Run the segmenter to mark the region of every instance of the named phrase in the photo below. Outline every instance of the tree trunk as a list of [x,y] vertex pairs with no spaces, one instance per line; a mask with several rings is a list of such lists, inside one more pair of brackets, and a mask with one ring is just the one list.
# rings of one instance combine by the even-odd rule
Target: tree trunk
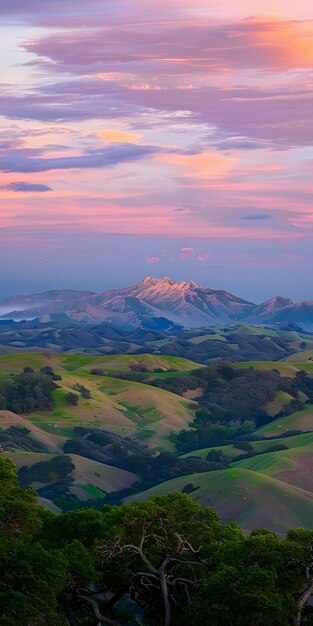
[[165,572],[161,572],[160,577],[160,587],[162,595],[164,607],[164,626],[170,626],[171,622],[171,607],[168,595],[168,591],[166,577],[164,573]]
[[301,624],[301,618],[302,612],[309,599],[313,592],[313,580],[312,580],[307,588],[303,593],[300,598],[298,604],[298,610],[297,614],[293,617],[293,625],[296,626],[300,626]]

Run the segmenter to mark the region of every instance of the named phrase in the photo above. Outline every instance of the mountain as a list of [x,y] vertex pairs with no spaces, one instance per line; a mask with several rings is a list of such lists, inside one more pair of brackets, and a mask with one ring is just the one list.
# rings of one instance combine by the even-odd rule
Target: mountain
[[13,296],[0,301],[0,318],[10,318],[18,321],[27,319],[29,320],[46,315],[51,315],[59,313],[75,307],[76,303],[80,302],[86,298],[96,294],[87,291],[63,290],[52,290],[43,293],[26,296]]
[[53,291],[27,296],[16,296],[0,301],[0,319],[27,320],[38,318],[45,322],[70,320],[74,322],[91,324],[112,323],[119,327],[132,328],[148,327],[153,328],[164,328],[169,322],[187,327],[197,327],[238,322],[253,324],[291,322],[313,326],[313,302],[297,302],[278,296],[260,305],[241,299],[226,291],[206,288],[192,282],[175,282],[167,277],[160,278],[148,277],[134,286],[97,293],[86,291],[73,291],[69,290]]
[[300,323],[307,326],[313,326],[313,301],[302,301],[296,302],[289,299],[279,296],[273,298],[262,304],[254,308],[251,318],[252,322],[260,323],[265,322],[267,323],[290,322]]
[[45,293],[28,296],[20,296],[9,298],[0,302],[0,318],[10,318],[16,320],[40,318],[46,321],[65,318],[80,322],[92,323],[113,322],[118,325],[133,327],[139,327],[152,318],[164,318],[180,325],[197,327],[209,324],[225,323],[243,318],[252,312],[254,305],[225,291],[214,290],[201,287],[193,282],[174,282],[167,277],[159,278],[148,277],[136,285],[123,289],[111,290],[98,294],[92,292],[68,291],[50,291]]

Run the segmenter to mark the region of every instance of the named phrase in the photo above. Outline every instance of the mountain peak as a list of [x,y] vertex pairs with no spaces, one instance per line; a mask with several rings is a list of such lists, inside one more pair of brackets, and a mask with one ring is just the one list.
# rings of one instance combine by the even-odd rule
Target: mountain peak
[[164,276],[159,278],[151,276],[148,276],[140,282],[137,286],[142,286],[147,287],[151,286],[156,287],[172,287],[175,289],[180,289],[199,288],[199,285],[193,281],[186,282],[182,280],[177,282],[171,280],[168,276]]
[[164,285],[174,285],[174,283],[170,278],[166,276],[160,278],[152,277],[154,276],[149,276],[144,279],[137,284],[146,286],[153,285],[159,285],[157,284]]
[[278,310],[285,307],[294,305],[295,303],[290,299],[279,295],[272,298],[268,300],[260,306],[265,310],[269,311],[273,311]]

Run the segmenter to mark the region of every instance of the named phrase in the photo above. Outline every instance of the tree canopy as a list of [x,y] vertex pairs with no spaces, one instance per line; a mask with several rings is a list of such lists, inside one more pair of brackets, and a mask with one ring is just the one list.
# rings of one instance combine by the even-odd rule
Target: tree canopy
[[[190,496],[180,493],[154,497],[145,502],[119,506],[106,505],[100,510],[85,508],[54,515],[37,504],[35,491],[18,487],[14,464],[2,455],[0,462],[0,624],[4,626],[93,626],[100,624],[125,625],[136,624],[135,614],[140,612],[141,622],[149,626],[186,626],[193,622],[200,626],[260,626],[265,623],[269,626],[311,624],[313,615],[308,602],[313,592],[313,531],[299,529],[291,530],[283,540],[267,530],[254,530],[247,537],[235,523],[222,525],[213,508],[203,508]],[[128,600],[127,611],[122,608],[121,599]]]

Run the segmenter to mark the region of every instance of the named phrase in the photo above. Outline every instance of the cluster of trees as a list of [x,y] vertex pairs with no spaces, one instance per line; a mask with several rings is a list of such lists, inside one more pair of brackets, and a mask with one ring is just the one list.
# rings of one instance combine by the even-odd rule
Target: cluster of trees
[[[246,537],[236,524],[222,525],[213,509],[200,507],[189,495],[179,493],[153,497],[146,502],[120,506],[105,506],[100,510],[89,508],[67,512],[56,516],[37,505],[35,491],[18,487],[14,464],[0,456],[0,622],[2,626],[95,626],[99,624],[123,625],[136,623],[133,608],[140,611],[141,622],[149,626],[186,626],[192,623],[202,626],[256,626],[263,624],[270,626],[310,624],[313,616],[309,601],[313,591],[313,531],[299,529],[290,531],[284,540],[279,540],[275,534],[264,530],[253,531]],[[122,611],[122,598],[128,599],[128,612]]]
[[28,467],[26,466],[21,467],[18,474],[19,480],[23,487],[27,487],[34,483],[43,484],[57,482],[66,479],[71,474],[75,467],[70,457],[64,454],[60,454],[47,461],[40,461]]
[[253,432],[255,428],[253,422],[247,420],[241,424],[238,420],[226,423],[212,423],[210,417],[205,421],[201,421],[200,423],[194,422],[192,430],[183,430],[178,433],[171,433],[170,438],[174,443],[178,453],[183,454],[203,448],[208,447],[226,445],[233,442],[236,438],[247,435]]
[[39,373],[34,371],[31,367],[26,367],[22,373],[13,376],[0,382],[0,409],[6,409],[18,413],[30,413],[36,410],[52,410],[54,403],[52,393],[57,387],[56,381],[61,377],[56,375],[50,367],[44,367]]
[[[190,389],[203,388],[202,396],[196,398],[201,408],[197,411],[192,430],[185,430],[171,436],[178,452],[182,454],[205,447],[223,445],[234,441],[241,437],[249,436],[256,429],[278,417],[304,409],[304,404],[298,393],[306,394],[308,402],[313,402],[313,379],[303,371],[298,372],[294,378],[282,377],[277,369],[266,372],[256,370],[252,367],[241,369],[229,363],[219,362],[194,371],[189,376],[182,376],[152,381],[151,384],[161,387],[173,392],[181,394]],[[292,399],[274,416],[267,413],[266,408],[268,404],[274,400],[278,391],[288,392]]]
[[79,383],[75,383],[73,386],[73,390],[79,392],[84,399],[89,399],[91,398],[91,394],[90,390],[83,385]]
[[[152,487],[160,483],[177,477],[194,473],[206,472],[224,468],[226,464],[214,459],[184,458],[178,458],[177,454],[173,454],[169,452],[153,453],[139,442],[105,431],[83,427],[75,427],[74,432],[74,438],[65,442],[64,449],[65,454],[77,454],[93,460],[126,470],[137,474],[140,480],[131,487],[107,496],[104,501],[119,503],[127,496]],[[58,506],[65,507],[70,503],[57,501]],[[68,502],[68,494],[64,494],[64,495]],[[102,503],[98,501],[97,507]]]
[[49,452],[48,448],[43,444],[39,441],[32,438],[30,430],[24,427],[20,426],[11,426],[5,430],[0,430],[0,446],[3,450],[7,451],[11,449],[16,449],[25,451],[29,452],[42,453]]

